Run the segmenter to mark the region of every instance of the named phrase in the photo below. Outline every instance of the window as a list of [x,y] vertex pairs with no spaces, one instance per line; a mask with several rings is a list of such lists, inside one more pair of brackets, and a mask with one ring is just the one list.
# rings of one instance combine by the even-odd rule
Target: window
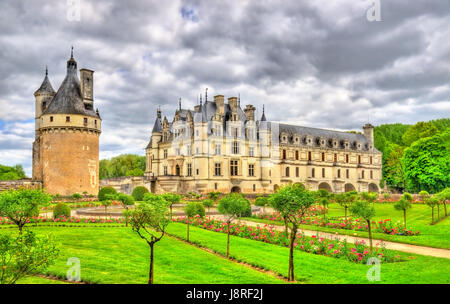
[[95,127],[97,127],[97,120],[94,120]]
[[295,159],[298,160],[299,160],[299,152],[297,149],[295,152]]
[[164,149],[164,158],[167,158],[168,156],[168,150],[166,149]]
[[371,155],[370,158],[370,164],[373,164],[373,159]]
[[233,154],[239,154],[239,144],[236,140],[234,143],[233,141]]
[[177,148],[176,151],[176,155],[179,156],[181,155],[181,151],[180,148]]
[[311,161],[312,160],[312,156],[310,150],[308,153],[308,161]]
[[218,184],[216,183],[214,183],[214,187],[216,191],[218,188]]
[[88,122],[88,119],[86,118],[83,119],[84,126],[87,126]]
[[53,122],[53,116],[50,116],[50,122]]
[[346,163],[349,163],[349,156],[350,155],[346,154]]
[[216,176],[220,176],[221,174],[221,163],[215,163],[214,175]]
[[252,157],[254,156],[254,147],[249,147],[249,156]]
[[167,166],[164,166],[164,175],[168,175],[168,171]]
[[339,168],[337,172],[337,177],[340,178],[341,176],[341,172]]
[[70,122],[70,116],[66,116],[66,122]]
[[322,161],[323,163],[325,160],[325,154],[323,151],[321,155]]
[[373,172],[374,171],[370,170],[370,179],[373,179]]
[[230,175],[233,176],[237,176],[238,174],[238,161],[236,160],[230,160]]
[[296,177],[299,177],[299,167],[296,167]]
[[187,155],[190,156],[191,154],[191,145],[187,145]]
[[315,168],[312,168],[311,175],[312,178],[315,178]]
[[283,159],[286,159],[286,150],[283,150],[282,153]]
[[322,168],[322,178],[325,178],[325,168]]
[[335,152],[334,157],[334,162],[337,163],[337,155]]
[[234,137],[238,137],[238,128],[233,128],[233,131]]
[[188,177],[192,176],[192,164],[188,163],[190,164],[187,164],[187,176],[190,176]]
[[349,169],[346,169],[346,178],[349,179]]
[[288,167],[286,167],[285,173],[286,177],[289,177],[290,175],[290,168]]
[[253,184],[253,192],[257,191],[256,190],[256,186],[257,185]]
[[215,155],[220,155],[221,153],[221,145],[217,144],[215,146]]
[[361,178],[364,179],[365,178],[364,175],[364,170],[362,170],[361,174]]
[[361,164],[361,157],[362,156],[358,155],[358,164]]
[[199,169],[196,169],[196,175],[199,175]]
[[248,172],[249,176],[252,176],[250,177],[254,176],[254,164],[249,164],[248,168]]

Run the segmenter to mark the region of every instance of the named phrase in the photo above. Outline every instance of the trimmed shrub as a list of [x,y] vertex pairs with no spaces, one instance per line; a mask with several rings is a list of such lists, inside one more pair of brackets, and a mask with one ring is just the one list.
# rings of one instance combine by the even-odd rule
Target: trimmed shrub
[[74,193],[72,196],[73,199],[78,200],[82,198],[82,195],[78,193]]
[[104,187],[99,190],[98,197],[99,201],[103,201],[107,200],[107,199],[106,195],[109,194],[116,195],[117,193],[117,192],[114,188],[110,186],[105,186],[107,187]]
[[133,189],[132,194],[133,198],[137,201],[143,201],[144,195],[147,193],[149,193],[149,191],[146,187],[142,186],[138,186]]
[[70,208],[67,204],[60,202],[55,205],[53,209],[53,218],[57,218],[62,216],[69,217],[70,217],[71,213],[71,209]]

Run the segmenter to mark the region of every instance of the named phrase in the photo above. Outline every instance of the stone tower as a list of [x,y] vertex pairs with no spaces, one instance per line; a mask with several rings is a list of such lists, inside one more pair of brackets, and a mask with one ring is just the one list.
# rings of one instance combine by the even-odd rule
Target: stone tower
[[99,188],[99,138],[101,131],[101,120],[98,110],[94,112],[93,85],[93,71],[85,69],[80,70],[81,83],[78,77],[77,65],[72,52],[71,57],[67,62],[67,74],[56,94],[51,86],[47,73],[41,87],[35,92],[36,102],[36,133],[33,145],[33,179],[42,181],[45,189],[52,194],[68,195],[85,192],[96,195]]

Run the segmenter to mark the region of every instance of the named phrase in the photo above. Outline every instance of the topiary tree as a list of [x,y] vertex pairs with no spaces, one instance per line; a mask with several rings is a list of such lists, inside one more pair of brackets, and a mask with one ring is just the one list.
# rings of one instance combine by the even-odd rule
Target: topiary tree
[[270,203],[272,207],[280,213],[286,223],[290,223],[292,226],[290,236],[290,248],[289,259],[288,280],[291,281],[295,279],[294,274],[294,264],[293,260],[294,256],[294,246],[300,218],[300,222],[307,212],[307,211],[315,201],[315,196],[312,192],[296,186],[289,185],[278,189],[276,193],[272,194],[270,198]]
[[344,208],[345,216],[345,221],[347,221],[347,212],[348,208],[350,208],[353,201],[352,202],[346,194],[347,193],[339,193],[334,195],[334,201]]
[[[405,230],[406,228],[406,211],[411,208],[411,202],[404,194],[401,199],[395,203],[394,207],[396,210],[400,210],[403,211],[404,222]],[[411,198],[412,200],[412,197]]]
[[29,221],[33,216],[39,215],[40,207],[48,206],[53,198],[48,194],[42,190],[32,189],[21,189],[17,190],[7,190],[0,193],[0,216],[6,217],[19,227],[19,234],[22,234],[22,229]]
[[125,210],[123,213],[125,219],[126,227],[128,227],[128,213],[129,207],[134,205],[135,203],[133,196],[121,193],[120,192],[117,196],[117,200],[121,202],[125,209]]
[[53,218],[56,218],[64,216],[65,217],[70,217],[71,213],[71,211],[70,207],[66,204],[62,202],[60,202],[56,204],[53,209]]
[[218,211],[226,217],[227,229],[227,249],[226,256],[229,257],[230,233],[230,225],[233,219],[239,216],[248,209],[248,202],[241,194],[237,193],[231,193],[226,196],[220,200],[218,207]]
[[200,217],[204,217],[205,215],[205,209],[202,203],[198,202],[190,202],[184,207],[184,211],[187,217],[187,242],[189,242],[189,232],[190,218],[199,215]]
[[149,191],[146,187],[142,186],[138,186],[133,189],[132,194],[131,194],[135,201],[143,201],[145,193],[149,193]]
[[440,193],[436,194],[439,201],[443,204],[444,208],[445,216],[447,216],[447,211],[446,204],[449,199],[450,201],[450,188],[443,189]]
[[116,195],[117,193],[117,192],[114,187],[108,186],[107,186],[100,189],[98,195],[98,200],[101,201],[107,200],[106,195],[110,194],[112,195]]
[[209,192],[207,195],[208,199],[210,199],[214,201],[215,202],[217,201],[221,193],[222,192]]
[[162,195],[165,200],[169,203],[171,218],[173,213],[172,214],[173,205],[180,202],[181,198],[181,196],[175,193],[170,193],[170,192]]
[[370,251],[372,254],[373,250],[372,233],[371,224],[371,220],[375,215],[375,210],[372,204],[368,201],[358,201],[353,204],[351,208],[351,212],[355,215],[366,220],[366,221],[368,225],[369,238],[370,246]]
[[207,208],[209,214],[210,208],[211,207],[214,205],[214,201],[211,199],[205,199],[207,200],[203,200],[203,206]]
[[263,208],[263,216],[265,213],[265,207],[269,205],[269,198],[265,196],[260,196],[255,199],[255,206],[258,206]]
[[42,237],[36,237],[34,233],[30,231],[26,231],[24,234],[14,237],[8,234],[4,234],[0,235],[0,284],[15,284],[20,279],[31,274],[41,273],[50,265],[55,261],[59,254],[59,249],[50,236]]
[[137,233],[142,239],[146,241],[150,248],[150,264],[148,284],[153,284],[154,280],[154,245],[161,240],[165,234],[166,228],[171,221],[171,216],[169,208],[169,203],[165,200],[163,196],[153,196],[136,206],[135,210],[128,211],[131,226],[133,231]]
[[418,194],[419,199],[423,202],[425,203],[426,201],[430,196],[428,192],[424,190],[422,192],[421,190]]
[[426,204],[431,208],[432,212],[432,219],[431,224],[435,223],[434,222],[434,208],[438,205],[439,201],[438,197],[434,196],[430,196],[425,199]]
[[105,208],[105,219],[107,216],[107,207],[112,205],[113,203],[117,198],[118,194],[117,193],[115,194],[105,194],[105,199],[101,201],[102,206]]

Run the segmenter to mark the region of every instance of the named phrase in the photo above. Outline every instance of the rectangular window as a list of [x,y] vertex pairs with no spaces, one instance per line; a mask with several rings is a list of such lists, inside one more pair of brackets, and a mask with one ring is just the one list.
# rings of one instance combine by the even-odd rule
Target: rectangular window
[[283,159],[286,159],[286,150],[284,150],[283,149],[282,154]]
[[370,179],[373,179],[373,172],[374,171],[370,170]]
[[326,161],[325,160],[325,154],[323,151],[321,155],[322,158],[322,162]]
[[168,150],[166,149],[164,149],[164,158],[167,158],[168,156]]
[[83,119],[84,126],[87,126],[88,122],[88,119],[86,118]]
[[219,189],[218,188],[218,184],[216,182],[214,185],[215,190]]
[[254,147],[249,147],[249,156],[252,157],[254,156]]
[[236,160],[230,160],[230,175],[233,176],[237,176],[238,174],[238,161]]
[[298,160],[299,160],[299,152],[297,149],[295,152],[295,159]]
[[308,161],[311,161],[312,160],[312,156],[310,150],[308,153]]
[[164,166],[164,175],[168,175],[168,170],[167,166]]
[[296,177],[299,177],[299,167],[296,167]]
[[325,178],[325,168],[322,168],[322,178]]
[[364,179],[365,178],[364,175],[364,170],[362,170],[361,174],[361,178]]
[[53,122],[53,116],[50,116],[50,122]]
[[253,192],[257,191],[256,190],[256,186],[257,185],[253,184]]
[[188,177],[192,176],[192,164],[188,163],[190,164],[187,164],[187,176],[190,176]]
[[187,145],[187,155],[190,156],[191,154],[191,145]]
[[335,152],[334,157],[334,162],[337,163],[337,155]]
[[339,168],[337,172],[337,177],[340,178],[341,176],[341,172]]
[[346,163],[349,163],[349,156],[350,155],[346,154]]
[[249,176],[253,177],[254,175],[254,164],[249,164],[248,170],[249,174]]
[[66,122],[70,122],[70,116],[66,116]]
[[346,178],[349,179],[349,169],[346,169]]
[[216,144],[215,147],[215,155],[221,155],[221,145]]
[[370,158],[370,164],[373,164],[373,159],[371,155]]
[[361,157],[362,156],[358,155],[358,164],[361,164]]
[[312,170],[311,174],[312,178],[315,178],[315,170],[313,167]]
[[216,176],[221,176],[221,163],[215,163],[215,167],[214,174]]
[[239,154],[239,144],[236,140],[234,143],[233,141],[233,154]]
[[199,175],[199,169],[196,169],[196,175]]
[[97,128],[97,120],[94,120],[94,123]]

